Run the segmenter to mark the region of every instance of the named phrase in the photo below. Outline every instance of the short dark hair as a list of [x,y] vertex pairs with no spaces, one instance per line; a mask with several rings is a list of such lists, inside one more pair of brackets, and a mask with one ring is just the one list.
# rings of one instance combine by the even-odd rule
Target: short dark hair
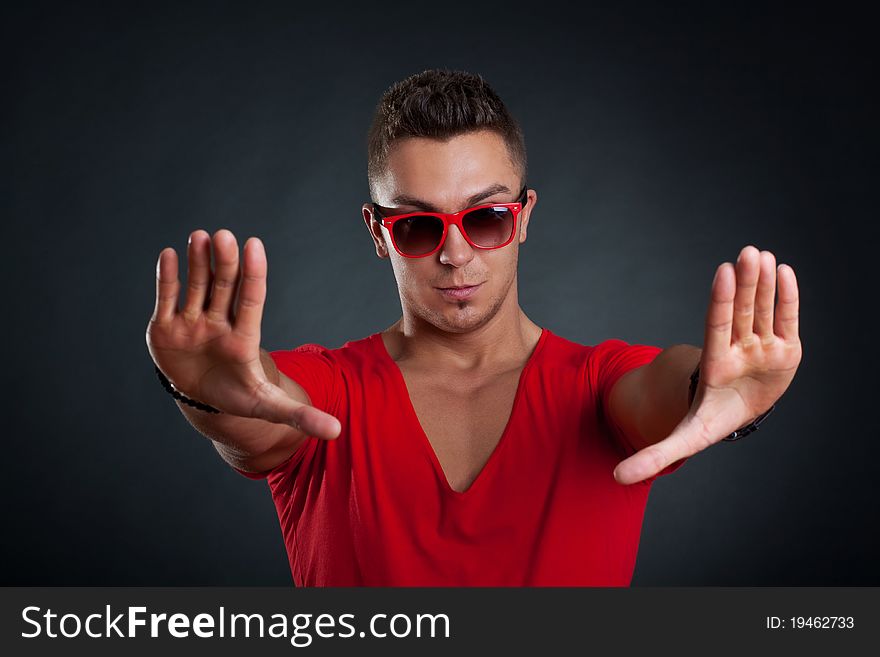
[[420,137],[445,140],[458,135],[482,129],[494,130],[504,139],[512,161],[521,173],[520,185],[525,184],[527,166],[525,142],[521,129],[498,95],[481,76],[467,72],[442,69],[431,69],[410,76],[392,85],[383,95],[376,109],[368,135],[368,178],[372,194],[374,181],[384,173],[389,151],[396,140],[409,137]]

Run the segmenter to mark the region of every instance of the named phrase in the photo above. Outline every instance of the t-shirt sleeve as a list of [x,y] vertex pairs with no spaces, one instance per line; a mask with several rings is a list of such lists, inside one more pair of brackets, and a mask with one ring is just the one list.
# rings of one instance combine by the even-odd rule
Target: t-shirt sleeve
[[[600,422],[606,426],[621,452],[624,459],[636,452],[623,430],[611,417],[607,412],[611,391],[615,383],[627,372],[652,362],[662,349],[655,346],[628,343],[618,339],[609,339],[595,346],[589,356],[588,363],[588,374],[596,399]],[[671,464],[642,483],[651,483],[656,477],[672,473],[680,467],[687,459],[682,459]]]
[[[308,343],[291,350],[281,350],[270,352],[271,357],[280,371],[303,388],[309,398],[311,405],[334,416],[338,416],[343,385],[341,369],[332,352],[321,345]],[[264,479],[273,473],[295,467],[309,451],[314,449],[314,443],[317,439],[307,438],[288,459],[271,469],[263,472],[248,472],[232,467],[236,472],[250,479]]]

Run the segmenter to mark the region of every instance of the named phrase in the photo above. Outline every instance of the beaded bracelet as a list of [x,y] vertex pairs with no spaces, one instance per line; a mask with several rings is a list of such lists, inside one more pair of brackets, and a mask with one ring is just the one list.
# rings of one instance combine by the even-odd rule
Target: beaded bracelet
[[172,384],[157,366],[155,366],[156,373],[163,387],[176,399],[187,405],[209,413],[220,413],[221,411],[209,405],[187,398],[174,388]]
[[[754,420],[748,424],[736,430],[726,437],[721,440],[726,441],[735,441],[757,430],[759,426],[776,407],[775,402],[768,410],[760,415]],[[689,396],[689,407],[693,402],[694,397],[699,379],[700,369],[699,364],[690,377]]]

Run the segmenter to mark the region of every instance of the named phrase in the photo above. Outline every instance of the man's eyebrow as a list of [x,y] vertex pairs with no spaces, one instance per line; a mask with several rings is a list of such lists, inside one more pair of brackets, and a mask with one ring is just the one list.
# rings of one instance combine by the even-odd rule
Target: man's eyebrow
[[[511,194],[510,189],[506,186],[498,183],[494,183],[485,189],[469,197],[466,202],[465,208],[474,206],[483,200],[493,195],[502,193]],[[430,203],[404,194],[393,197],[392,202],[397,206],[413,206],[425,211],[434,212],[441,212]]]

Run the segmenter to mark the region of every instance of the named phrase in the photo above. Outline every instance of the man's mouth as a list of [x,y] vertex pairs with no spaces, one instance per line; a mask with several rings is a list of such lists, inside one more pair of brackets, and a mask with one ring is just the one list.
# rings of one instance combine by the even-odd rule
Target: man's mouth
[[469,297],[476,293],[482,285],[482,283],[477,283],[470,285],[466,285],[446,287],[439,287],[437,288],[445,297],[453,299],[460,299]]

